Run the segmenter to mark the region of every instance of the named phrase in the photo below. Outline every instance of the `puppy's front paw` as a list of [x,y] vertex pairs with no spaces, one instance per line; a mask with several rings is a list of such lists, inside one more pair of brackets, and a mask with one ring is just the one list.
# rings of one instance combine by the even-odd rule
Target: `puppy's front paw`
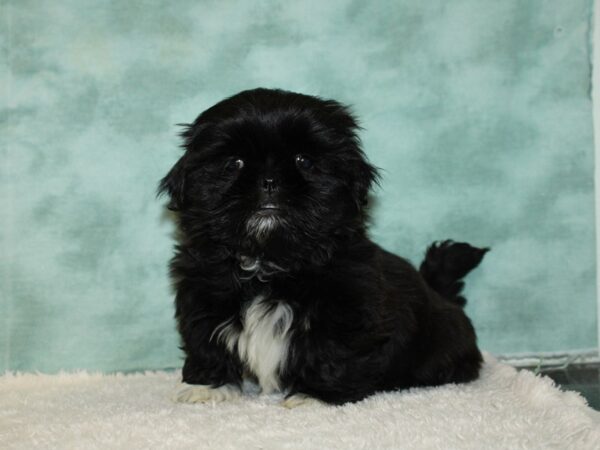
[[319,400],[309,396],[305,394],[297,393],[299,394],[294,394],[284,399],[281,405],[286,408],[290,409],[295,408],[300,406],[315,405],[323,405],[323,403]]
[[239,388],[237,386],[229,385],[225,385],[214,388],[209,385],[191,385],[186,383],[182,383],[173,394],[172,399],[173,401],[183,403],[216,403],[240,397],[241,393]]

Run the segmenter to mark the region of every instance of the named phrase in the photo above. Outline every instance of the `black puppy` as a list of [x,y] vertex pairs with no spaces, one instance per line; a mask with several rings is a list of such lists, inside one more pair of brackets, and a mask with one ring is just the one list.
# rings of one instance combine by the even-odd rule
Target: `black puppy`
[[384,250],[368,239],[365,228],[367,195],[378,173],[368,162],[360,148],[356,121],[346,107],[334,101],[279,90],[257,89],[238,93],[203,112],[183,133],[185,153],[161,182],[159,191],[170,195],[169,208],[177,212],[181,237],[171,268],[176,287],[176,315],[186,357],[183,369],[184,386],[176,396],[177,400],[186,402],[219,401],[239,394],[243,377],[255,378],[264,392],[279,390],[287,394],[286,406],[295,406],[312,397],[335,404],[360,400],[377,391],[475,380],[482,361],[472,325],[462,309],[462,277],[479,264],[486,250],[447,241],[431,246],[419,273],[407,261]]

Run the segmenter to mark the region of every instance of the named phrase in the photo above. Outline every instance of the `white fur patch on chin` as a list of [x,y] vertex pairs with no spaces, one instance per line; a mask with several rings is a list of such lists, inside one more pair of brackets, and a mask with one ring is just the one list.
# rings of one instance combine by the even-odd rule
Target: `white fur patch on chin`
[[246,224],[246,228],[248,233],[256,238],[260,242],[264,241],[269,235],[276,226],[278,226],[280,221],[278,216],[274,215],[255,215],[250,218]]
[[182,383],[173,394],[172,399],[174,402],[185,403],[217,403],[237,398],[241,396],[240,390],[237,386],[229,385],[225,385],[214,388],[209,385],[193,385],[185,383]]

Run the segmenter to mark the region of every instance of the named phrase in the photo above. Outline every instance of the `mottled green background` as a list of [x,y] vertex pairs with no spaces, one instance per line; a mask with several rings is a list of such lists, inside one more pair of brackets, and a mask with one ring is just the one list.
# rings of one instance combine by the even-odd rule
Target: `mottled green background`
[[597,348],[593,192],[593,149],[590,91],[590,0],[314,1],[43,1],[1,1],[0,129],[1,151],[0,369],[43,370],[82,368],[108,370],[180,366],[166,263],[170,256],[172,226],[154,195],[156,184],[179,156],[176,123],[191,121],[202,110],[227,95],[255,86],[278,87],[335,98],[351,104],[362,120],[364,145],[371,160],[385,171],[381,188],[375,194],[373,237],[384,246],[417,261],[430,240],[448,237],[493,247],[481,268],[469,278],[470,308],[483,348],[500,353]]

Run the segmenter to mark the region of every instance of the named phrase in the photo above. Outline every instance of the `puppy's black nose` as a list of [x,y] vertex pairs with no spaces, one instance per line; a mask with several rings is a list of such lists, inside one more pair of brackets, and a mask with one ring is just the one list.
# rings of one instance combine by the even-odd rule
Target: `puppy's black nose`
[[275,191],[277,187],[274,179],[272,178],[264,178],[263,181],[263,191],[270,194]]

